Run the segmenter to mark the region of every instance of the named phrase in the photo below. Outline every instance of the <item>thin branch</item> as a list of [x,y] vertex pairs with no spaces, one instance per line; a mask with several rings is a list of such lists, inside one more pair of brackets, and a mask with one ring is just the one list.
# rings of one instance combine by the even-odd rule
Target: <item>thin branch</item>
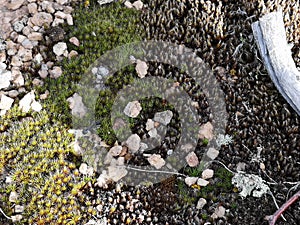
[[10,220],[13,218],[8,217],[3,211],[0,207],[0,211],[4,216],[4,217]]
[[291,205],[300,197],[300,191],[299,191],[295,194],[285,203],[269,218],[269,225],[275,225],[276,222],[279,216],[281,216],[282,213]]

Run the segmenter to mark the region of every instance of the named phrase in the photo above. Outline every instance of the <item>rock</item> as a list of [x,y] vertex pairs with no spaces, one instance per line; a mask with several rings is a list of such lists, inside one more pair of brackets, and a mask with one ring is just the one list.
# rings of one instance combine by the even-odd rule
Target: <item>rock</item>
[[206,199],[202,198],[200,198],[197,203],[196,208],[198,209],[202,209],[207,202]]
[[33,101],[31,105],[32,110],[38,112],[42,110],[42,107],[40,103],[36,101]]
[[55,66],[54,66],[52,70],[49,71],[50,76],[51,78],[55,78],[56,79],[62,75],[62,71],[61,67]]
[[7,9],[14,10],[16,10],[20,8],[23,4],[25,0],[15,0],[11,1],[8,1],[10,2],[6,4]]
[[194,152],[190,152],[186,157],[185,160],[186,158],[187,163],[190,167],[194,167],[198,165],[199,163],[198,157],[197,156]]
[[4,72],[6,70],[7,66],[5,63],[1,62],[0,65],[0,74]]
[[79,40],[75,37],[71,37],[69,40],[69,42],[75,45],[75,46],[79,46],[80,44]]
[[122,146],[116,146],[112,147],[109,151],[109,153],[113,156],[119,156],[122,150]]
[[43,77],[43,79],[47,77],[48,73],[48,70],[39,70],[38,73],[39,74],[42,79]]
[[[6,61],[6,54],[5,51],[0,52],[0,62],[3,62]],[[0,47],[1,48],[1,47]],[[0,50],[1,51],[1,50]]]
[[22,35],[18,35],[17,41],[18,43],[22,43],[26,38],[26,36]]
[[148,64],[147,66],[146,62],[142,61],[138,59],[136,61],[136,66],[135,68],[137,73],[140,78],[144,78],[147,73],[148,68]]
[[63,5],[67,3],[68,3],[69,0],[56,0],[57,3],[61,5]]
[[185,183],[189,186],[191,186],[197,182],[198,178],[199,177],[186,177],[185,179]]
[[136,134],[132,134],[126,141],[126,144],[130,152],[134,154],[135,153],[139,150],[141,141],[140,137]]
[[19,196],[17,193],[18,192],[12,191],[9,196],[9,202],[16,202]]
[[71,104],[69,106],[72,111],[71,110],[72,115],[74,115],[81,118],[87,113],[87,109],[83,102],[82,101],[82,97],[80,96],[76,93],[74,93],[74,95],[66,100]]
[[146,123],[146,130],[149,131],[154,128],[154,121],[152,119],[148,119]]
[[109,178],[110,178],[115,182],[119,181],[121,179],[126,176],[128,172],[125,168],[126,167],[120,166],[109,166],[108,169],[108,174]]
[[56,17],[52,23],[52,26],[55,27],[56,27],[60,24],[63,24],[64,23],[64,19],[57,18]]
[[78,52],[74,50],[71,50],[68,56],[69,59],[77,56],[78,54]]
[[40,4],[43,11],[45,11],[49,13],[54,13],[55,11],[55,9],[53,7],[53,2],[46,1],[42,1]]
[[124,3],[124,5],[128,8],[133,8],[132,3],[126,0]]
[[19,50],[17,56],[18,54],[18,56],[22,62],[27,62],[31,60],[32,60],[33,56],[32,55],[32,51],[31,49],[27,49],[22,46],[20,46]]
[[15,67],[20,67],[22,65],[22,61],[20,57],[16,55],[12,57],[11,61],[11,65]]
[[12,90],[8,92],[8,96],[12,98],[16,98],[19,94],[20,93],[16,90]]
[[0,90],[6,88],[10,86],[10,81],[12,80],[12,76],[10,71],[5,71],[4,73],[0,73]]
[[209,183],[210,182],[204,179],[200,178],[197,180],[197,185],[202,186],[203,187],[208,185]]
[[207,152],[206,153],[206,154],[209,158],[213,160],[219,155],[219,151],[214,148],[209,148]]
[[99,177],[97,179],[97,183],[96,181],[95,185],[101,187],[99,188],[104,188],[104,189],[108,188],[108,182],[111,180],[109,176],[108,175],[106,170],[103,170]]
[[26,38],[26,39],[23,40],[21,44],[24,48],[28,49],[32,49],[33,48],[33,44],[30,40]]
[[28,93],[19,101],[19,107],[23,112],[27,112],[31,109],[38,112],[39,111],[42,109],[41,104],[35,101],[35,96],[34,91],[32,91]]
[[53,19],[52,15],[48,13],[44,12],[40,12],[35,14],[34,13],[33,17],[32,17],[29,19],[32,24],[40,27],[44,26],[45,24],[49,26],[50,26],[51,22],[52,24]]
[[37,5],[36,3],[30,3],[27,5],[29,13],[34,14],[36,14],[38,12]]
[[134,7],[138,10],[141,10],[143,7],[143,2],[139,0],[137,1],[136,1],[131,5]]
[[16,215],[11,216],[11,219],[13,223],[15,223],[21,221],[23,217],[21,216],[23,215],[18,214]]
[[10,109],[14,101],[15,100],[11,98],[6,96],[7,95],[1,94],[0,95],[0,110],[4,110],[6,111]]
[[39,63],[40,65],[43,60],[43,58],[41,54],[39,52],[36,56],[35,54],[33,61],[37,64],[39,65]]
[[84,175],[91,176],[92,176],[94,171],[93,172],[93,168],[89,166],[85,163],[82,163],[79,168],[79,172]]
[[53,52],[58,56],[59,56],[63,55],[68,56],[64,54],[67,54],[67,47],[66,43],[62,42],[60,42],[58,43],[53,46]]
[[213,127],[211,123],[209,122],[206,123],[200,126],[199,134],[199,138],[201,139],[205,139],[205,138],[209,140],[212,140],[213,138]]
[[149,131],[148,132],[149,136],[157,139],[161,136],[158,135],[157,129],[154,128]]
[[12,78],[13,82],[17,87],[22,86],[25,84],[24,77],[22,75],[22,73],[21,73],[19,68],[17,67],[13,67],[11,73],[12,71]]
[[58,11],[54,14],[56,18],[65,19],[66,18],[66,14],[65,13],[61,11]]
[[215,172],[211,169],[205,169],[202,173],[202,178],[204,179],[208,179],[213,177],[214,173]]
[[134,102],[129,102],[126,106],[124,110],[125,115],[126,115],[132,118],[136,118],[139,114],[142,109],[142,108],[139,102],[137,101],[132,101]]
[[36,86],[41,86],[45,83],[41,80],[36,78],[34,78],[32,82],[33,85]]
[[99,5],[107,4],[112,2],[115,0],[99,0],[97,1]]
[[219,205],[215,210],[215,211],[211,216],[211,218],[215,219],[224,217],[225,213],[225,208],[223,206]]
[[49,91],[47,90],[46,89],[45,93],[40,95],[40,99],[42,99],[42,100],[47,98],[49,94]]
[[238,164],[237,162],[237,166],[236,171],[245,171],[245,166],[247,165],[243,162],[239,162]]
[[169,124],[173,116],[173,115],[172,111],[168,110],[166,111],[155,113],[154,117],[154,121],[158,122],[166,126],[167,125]]
[[161,169],[165,164],[165,161],[160,155],[156,154],[152,154],[148,159],[147,157],[148,162],[157,169]]
[[22,20],[20,21],[18,21],[13,24],[13,27],[14,31],[18,32],[18,33],[22,31],[25,26]]
[[24,210],[24,206],[19,205],[15,205],[15,213],[22,213]]
[[43,34],[39,32],[32,32],[28,35],[28,39],[32,41],[41,41],[43,38]]
[[7,48],[7,55],[10,55],[11,56],[16,54],[18,50],[17,48],[17,44],[10,40],[6,42]]
[[70,14],[67,14],[66,16],[67,24],[70,26],[74,25],[73,18]]

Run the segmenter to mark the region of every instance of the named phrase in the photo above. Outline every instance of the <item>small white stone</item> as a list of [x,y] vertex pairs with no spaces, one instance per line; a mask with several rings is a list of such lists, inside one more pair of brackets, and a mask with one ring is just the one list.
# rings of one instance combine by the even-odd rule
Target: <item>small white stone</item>
[[12,191],[9,196],[9,202],[16,202],[18,198],[18,196],[17,192],[13,191]]
[[56,18],[65,19],[66,18],[66,14],[65,13],[61,11],[58,11],[54,14]]
[[156,169],[160,169],[165,165],[165,161],[160,155],[156,154],[153,154],[147,159],[150,164],[151,165],[155,167]]
[[23,35],[19,35],[17,41],[18,43],[22,43],[26,38],[27,37]]
[[34,92],[32,91],[28,93],[19,101],[19,108],[24,112],[28,112],[30,110],[31,106],[31,104],[35,98]]
[[0,95],[0,109],[3,110],[9,110],[11,107],[14,101],[15,100],[11,98],[6,96],[7,95],[1,94]]
[[56,44],[53,46],[53,52],[58,56],[64,55],[67,50],[67,46],[66,43],[62,42],[60,42]]
[[202,139],[207,138],[205,139],[212,140],[213,138],[213,127],[211,123],[209,122],[206,123],[200,126],[199,133],[199,138]]
[[219,155],[219,151],[214,148],[210,147],[212,148],[209,148],[206,154],[209,158],[213,160]]
[[133,153],[133,154],[137,152],[139,150],[141,141],[140,137],[137,134],[133,134],[127,139],[126,144],[131,153]]
[[13,223],[20,221],[22,219],[22,215],[18,214],[16,215],[11,216],[11,219]]
[[199,164],[199,160],[197,156],[194,152],[190,152],[186,157],[185,160],[186,158],[187,164],[191,167],[195,167]]
[[139,114],[142,109],[141,104],[137,101],[131,101],[133,102],[129,102],[126,106],[124,110],[124,114],[132,118],[136,118]]
[[199,177],[186,177],[185,179],[185,183],[189,186],[191,186],[197,182],[198,178]]
[[126,0],[124,3],[124,5],[128,8],[133,8],[132,3]]
[[126,176],[128,172],[125,168],[126,167],[118,166],[109,166],[108,169],[108,176],[115,182],[119,181],[121,179],[125,176]]
[[32,110],[38,112],[42,110],[42,105],[38,102],[34,100],[31,105]]
[[122,146],[116,146],[112,147],[109,151],[109,153],[113,156],[119,156],[122,150]]
[[200,177],[197,181],[197,185],[202,186],[203,187],[208,185],[209,183],[210,182],[201,178]]
[[173,116],[173,112],[169,110],[164,111],[155,113],[154,117],[154,121],[158,122],[166,126],[167,125],[169,124]]
[[225,208],[222,206],[218,206],[215,210],[215,211],[211,216],[211,218],[215,219],[224,217],[225,213]]
[[205,169],[202,173],[202,178],[204,179],[208,179],[213,177],[214,173],[215,172],[211,169]]
[[40,65],[43,60],[43,58],[41,54],[39,52],[37,55],[36,54],[33,60],[33,61],[39,65],[39,63]]
[[29,20],[31,24],[41,27],[45,25],[45,24],[49,26],[50,26],[51,22],[52,24],[53,19],[52,15],[48,13],[44,12],[39,12],[35,14],[29,19]]
[[31,3],[27,5],[29,13],[34,14],[38,12],[37,5],[36,3]]
[[202,209],[207,202],[206,199],[202,198],[200,198],[197,203],[196,208],[198,209]]
[[146,123],[146,130],[148,131],[154,128],[154,121],[152,119],[148,119]]
[[12,183],[12,178],[10,176],[6,176],[5,179],[5,183]]
[[12,76],[11,71],[7,71],[1,74],[0,75],[0,89],[3,89],[9,87],[10,83],[11,79],[12,81]]
[[43,38],[43,34],[39,32],[33,32],[28,35],[28,39],[32,41],[41,41]]
[[148,64],[147,66],[146,62],[142,61],[138,59],[136,61],[136,66],[135,68],[137,73],[140,78],[144,78],[147,73],[148,68]]
[[75,45],[75,46],[79,46],[80,44],[79,40],[75,37],[71,37],[69,40],[69,42]]
[[62,71],[61,67],[57,66],[54,66],[52,70],[49,70],[49,73],[51,78],[55,78],[56,79],[62,75]]
[[72,15],[68,14],[66,16],[67,24],[71,26],[74,24]]
[[88,166],[86,163],[82,163],[79,168],[79,172],[84,175],[89,175],[90,177],[93,173],[93,168]]
[[82,97],[76,93],[74,93],[74,95],[66,100],[71,104],[69,106],[72,111],[71,110],[72,115],[73,115],[77,116],[81,118],[87,113],[87,109],[82,100]]
[[135,1],[132,5],[138,10],[141,10],[143,7],[143,2],[139,0]]
[[15,213],[22,213],[24,210],[24,206],[19,205],[15,205]]

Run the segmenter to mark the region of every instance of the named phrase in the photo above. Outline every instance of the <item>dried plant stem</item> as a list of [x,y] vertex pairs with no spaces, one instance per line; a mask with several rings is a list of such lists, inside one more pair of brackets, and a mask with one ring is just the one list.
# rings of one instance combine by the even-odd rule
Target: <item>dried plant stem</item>
[[8,217],[3,211],[0,207],[0,212],[2,213],[4,217],[10,220],[13,218]]
[[270,217],[269,221],[269,225],[275,225],[276,221],[281,214],[291,205],[300,197],[300,191],[299,191],[295,194],[285,203]]

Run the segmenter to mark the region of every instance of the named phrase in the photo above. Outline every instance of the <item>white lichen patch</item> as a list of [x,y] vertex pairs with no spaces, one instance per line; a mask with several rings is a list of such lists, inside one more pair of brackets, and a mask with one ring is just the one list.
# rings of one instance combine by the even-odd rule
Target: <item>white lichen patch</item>
[[260,177],[256,175],[252,174],[248,174],[238,171],[240,172],[236,173],[232,179],[232,184],[236,186],[241,192],[239,193],[242,198],[244,198],[248,196],[259,197],[267,193],[270,189],[265,183],[265,181]]

